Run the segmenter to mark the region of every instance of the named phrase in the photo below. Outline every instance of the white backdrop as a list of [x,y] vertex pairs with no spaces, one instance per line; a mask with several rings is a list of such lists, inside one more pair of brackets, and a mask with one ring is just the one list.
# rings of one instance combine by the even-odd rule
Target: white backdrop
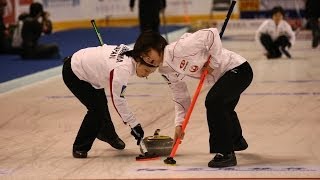
[[[135,12],[131,12],[129,8],[129,0],[34,0],[43,4],[46,11],[50,12],[52,20],[56,22],[64,21],[81,20],[95,18],[105,18],[106,16],[110,16],[113,18],[137,18],[138,2],[140,0],[136,0],[134,11]],[[212,0],[167,0],[167,4],[166,13],[167,16],[202,15],[208,15],[211,9],[212,5]],[[283,8],[288,9],[304,8],[305,0],[260,0],[260,10],[266,10],[270,9],[274,6],[279,5],[283,6]],[[23,6],[19,5],[18,0],[15,0],[16,13],[16,17],[22,12],[28,11],[28,6]],[[238,14],[239,12],[238,7],[239,3],[237,3],[233,13]]]
[[[136,0],[135,8],[133,12],[130,11],[129,4],[129,0],[62,0],[34,0],[43,3],[45,10],[50,12],[52,21],[63,21],[76,20],[96,18],[103,18],[107,16],[111,16],[115,18],[137,18],[138,11],[138,0]],[[167,16],[174,15],[205,15],[209,14],[211,7],[212,0],[167,0],[167,4],[166,13]],[[238,13],[238,11],[236,6],[234,13]],[[26,8],[20,7],[19,10],[23,10]]]

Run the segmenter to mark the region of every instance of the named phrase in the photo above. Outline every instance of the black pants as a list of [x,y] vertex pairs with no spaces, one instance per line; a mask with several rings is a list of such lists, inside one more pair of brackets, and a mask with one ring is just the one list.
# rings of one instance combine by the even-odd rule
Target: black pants
[[102,133],[102,135],[108,139],[114,139],[118,137],[111,119],[110,114],[108,108],[106,95],[104,89],[96,89],[87,82],[80,80],[73,72],[71,68],[71,58],[67,58],[64,63],[62,73],[64,81],[66,85],[70,90],[79,100],[87,109],[87,113],[84,118],[73,145],[73,150],[82,151],[89,151],[91,148],[94,141],[98,134],[98,133]]
[[206,97],[205,103],[207,114],[207,119],[209,130],[210,135],[209,139],[210,149],[210,153],[214,153],[233,152],[233,143],[238,141],[242,136],[242,131],[241,127],[235,108],[240,98],[240,94],[249,86],[251,82],[253,77],[253,73],[251,68],[248,62],[246,62],[241,65],[233,69],[226,72],[216,83],[209,91]]
[[150,30],[155,32],[159,32],[160,21],[159,12],[152,12],[148,13],[144,11],[143,11],[139,13],[140,29],[141,32],[148,31]]
[[312,47],[315,47],[313,48],[317,47],[320,41],[320,27],[318,17],[311,17],[313,18],[309,18],[309,22],[312,32],[312,36],[313,38],[312,43]]
[[274,42],[272,39],[270,35],[268,34],[262,34],[260,37],[260,41],[261,43],[267,51],[268,53],[268,58],[276,58],[281,57],[282,53],[281,53],[279,48],[289,46],[290,43],[288,37],[284,36],[279,36]]

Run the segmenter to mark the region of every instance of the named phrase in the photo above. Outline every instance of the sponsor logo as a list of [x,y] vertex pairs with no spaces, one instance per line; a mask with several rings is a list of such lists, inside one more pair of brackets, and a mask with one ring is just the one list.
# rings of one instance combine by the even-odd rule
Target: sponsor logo
[[45,8],[52,7],[66,7],[66,6],[68,7],[73,6],[71,7],[79,6],[80,4],[80,0],[44,0],[42,1]]
[[121,54],[125,52],[130,50],[129,49],[127,46],[119,46],[115,47],[113,51],[111,53],[109,58],[112,59],[116,59],[117,64],[119,62],[123,62],[124,58],[124,56],[125,55]]
[[186,61],[184,60],[182,60],[180,64],[180,68],[182,68],[186,65]]
[[180,64],[180,69],[184,69],[182,70],[185,71],[187,66],[189,62],[185,60],[182,60]]
[[191,72],[195,72],[200,68],[198,66],[194,65],[190,67],[189,70]]

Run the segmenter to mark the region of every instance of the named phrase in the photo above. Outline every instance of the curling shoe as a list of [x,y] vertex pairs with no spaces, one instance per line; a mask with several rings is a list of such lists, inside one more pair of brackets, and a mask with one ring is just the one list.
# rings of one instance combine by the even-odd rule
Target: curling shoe
[[87,158],[87,152],[85,151],[77,151],[73,150],[73,157],[76,158]]
[[233,150],[236,151],[242,151],[247,149],[248,147],[248,145],[246,141],[242,136],[238,141],[233,144]]
[[106,142],[112,146],[114,148],[119,150],[123,150],[125,147],[125,143],[118,137],[117,137],[114,139],[109,139],[104,137],[100,134],[98,134],[97,139],[101,140],[102,141]]
[[237,162],[236,157],[234,152],[230,152],[232,153],[226,153],[220,154],[222,153],[217,153],[213,159],[208,163],[208,167],[215,168],[219,168],[235,166],[237,165]]

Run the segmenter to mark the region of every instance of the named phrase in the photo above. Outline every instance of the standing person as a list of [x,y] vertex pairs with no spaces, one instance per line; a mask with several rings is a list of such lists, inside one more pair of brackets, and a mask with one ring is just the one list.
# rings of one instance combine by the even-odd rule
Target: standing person
[[[146,30],[151,30],[157,32],[159,32],[160,18],[160,14],[166,7],[166,0],[139,0],[139,16],[140,28],[141,32],[148,31]],[[135,0],[130,0],[130,7],[131,11],[133,11],[135,3]]]
[[320,26],[319,22],[320,14],[319,8],[320,6],[320,1],[318,0],[307,0],[306,3],[306,18],[308,19],[312,32],[312,46],[313,48],[317,48],[319,44],[320,40]]
[[255,38],[256,42],[257,42],[263,46],[267,52],[266,55],[268,59],[280,58],[283,52],[288,58],[291,58],[291,54],[288,51],[289,48],[291,48],[295,41],[295,34],[292,29],[290,25],[284,20],[283,19],[284,15],[284,11],[282,7],[278,6],[276,6],[271,10],[272,18],[272,19],[265,20],[260,26],[256,32]]
[[52,34],[52,24],[49,18],[49,13],[43,11],[43,5],[37,2],[35,2],[30,5],[29,11],[29,15],[23,19],[23,25],[21,34],[22,38],[22,48],[23,46],[22,58],[27,59],[34,59],[55,58],[59,58],[59,47],[55,44],[39,44],[38,41],[42,33],[47,34]]
[[[253,76],[252,70],[246,59],[239,55],[222,47],[218,31],[216,28],[198,30],[194,33],[186,33],[175,42],[167,45],[165,40],[160,34],[153,32],[148,32],[142,33],[136,42],[133,51],[136,56],[141,58],[147,63],[154,66],[159,66],[159,71],[167,81],[173,95],[173,99],[175,103],[175,139],[178,137],[182,138],[181,126],[190,104],[190,96],[188,92],[186,83],[182,79],[186,76],[200,78],[202,72],[204,68],[208,69],[207,81],[211,88],[206,96],[205,105],[210,136],[209,139],[210,153],[216,153],[214,157],[207,165],[212,168],[235,166],[237,162],[234,151],[239,151],[247,149],[248,145],[243,136],[241,126],[235,108],[238,103],[241,94],[251,83]],[[206,61],[211,54],[210,64],[205,68]]]
[[129,77],[135,75],[139,77],[147,77],[150,73],[154,72],[156,68],[151,65],[145,64],[137,58],[134,59],[123,54],[131,48],[125,45],[114,46],[110,45],[103,45],[103,46],[87,48],[79,50],[70,57],[66,58],[63,67],[62,73],[64,82],[69,89],[88,110],[83,120],[73,145],[73,158],[86,158],[88,152],[91,148],[95,138],[106,142],[116,149],[125,149],[125,143],[119,137],[116,132],[109,113],[105,91],[109,87],[113,105],[125,124],[128,124],[131,128],[131,133],[137,140],[137,144],[140,145],[140,139],[144,136],[144,132],[139,122],[129,109],[125,96],[125,92]]

